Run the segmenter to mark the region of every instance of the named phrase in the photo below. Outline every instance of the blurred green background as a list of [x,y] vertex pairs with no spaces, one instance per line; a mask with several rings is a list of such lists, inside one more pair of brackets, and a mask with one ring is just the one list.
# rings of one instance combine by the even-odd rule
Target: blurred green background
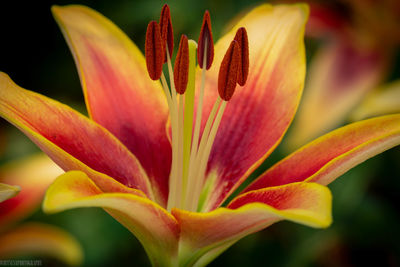
[[[333,183],[330,187],[333,193],[333,225],[325,230],[317,230],[287,222],[280,222],[259,233],[244,238],[215,260],[210,266],[372,266],[400,266],[400,148],[395,148],[380,155],[355,168]],[[25,88],[41,93],[70,105],[86,114],[79,80],[71,54],[50,12],[51,5],[82,4],[93,8],[112,20],[143,50],[146,25],[152,19],[158,20],[161,7],[166,2],[153,0],[139,1],[34,1],[23,3],[10,1],[2,7],[2,14],[0,18],[1,31],[0,70],[9,74],[15,82]],[[100,209],[79,209],[52,215],[45,215],[39,209],[29,220],[48,222],[62,227],[72,233],[81,243],[84,249],[85,257],[84,266],[148,266],[149,262],[143,249],[137,240],[122,226]],[[253,0],[220,1],[194,1],[176,0],[167,2],[171,8],[176,43],[181,33],[185,33],[191,38],[197,40],[201,25],[203,12],[207,9],[211,12],[213,31],[215,41],[223,33],[231,19],[262,2]],[[1,164],[39,150],[20,132],[2,120],[0,121],[2,150]],[[279,148],[257,172],[260,172],[284,156],[283,150]],[[314,41],[307,40],[307,58],[312,60],[313,52],[319,44]],[[397,66],[391,72],[390,79],[400,78],[400,57],[397,55]],[[52,266],[59,266],[63,264],[47,258],[42,264]]]

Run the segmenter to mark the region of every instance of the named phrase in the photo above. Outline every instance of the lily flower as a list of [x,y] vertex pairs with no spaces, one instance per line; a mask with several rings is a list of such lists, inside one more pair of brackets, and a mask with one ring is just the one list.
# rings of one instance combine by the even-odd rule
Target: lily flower
[[[90,118],[85,116],[58,102],[18,86],[5,74],[0,74],[0,115],[18,127],[66,172],[58,177],[48,190],[43,205],[44,210],[51,213],[80,207],[101,207],[133,233],[140,241],[154,266],[204,266],[244,236],[261,230],[278,221],[287,220],[318,228],[328,227],[331,222],[331,194],[326,185],[357,164],[400,143],[400,114],[380,117],[348,125],[316,140],[290,155],[265,172],[229,203],[223,204],[278,145],[291,122],[300,100],[305,76],[304,30],[308,14],[308,6],[300,4],[276,6],[261,5],[244,16],[214,47],[210,13],[205,13],[198,44],[185,36],[181,37],[174,68],[171,61],[174,39],[169,7],[163,6],[160,21],[149,22],[146,35],[145,57],[123,32],[110,21],[95,11],[86,7],[74,5],[62,7],[54,6],[52,11],[69,45],[77,65]],[[163,71],[165,62],[169,73],[169,84]],[[199,65],[196,69],[196,54]]]
[[31,222],[17,223],[30,216],[40,206],[46,190],[50,184],[54,181],[55,177],[64,172],[50,159],[45,155],[41,154],[28,157],[24,159],[11,162],[1,167],[0,172],[0,259],[7,260],[14,257],[29,255],[36,255],[40,257],[52,257],[73,266],[79,265],[82,260],[82,251],[80,246],[76,239],[62,229],[43,223]]
[[[347,120],[359,120],[372,116],[388,114],[400,111],[399,89],[392,90],[396,83],[385,86],[381,85],[388,77],[390,71],[393,66],[396,52],[400,44],[400,6],[399,1],[394,0],[382,1],[360,1],[356,0],[342,1],[327,1],[310,0],[310,19],[307,26],[307,35],[311,38],[319,40],[321,44],[311,62],[306,85],[304,96],[287,141],[287,148],[294,149],[338,126]],[[379,104],[373,104],[376,100]],[[383,89],[388,86],[388,90]],[[366,105],[369,110],[365,110]]]

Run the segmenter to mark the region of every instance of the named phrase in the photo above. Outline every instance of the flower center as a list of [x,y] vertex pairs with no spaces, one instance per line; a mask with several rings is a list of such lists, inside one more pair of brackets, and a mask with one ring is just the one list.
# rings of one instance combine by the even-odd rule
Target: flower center
[[[169,184],[169,193],[167,209],[170,210],[175,207],[191,211],[201,211],[204,201],[199,201],[207,198],[207,190],[203,190],[205,181],[207,165],[213,144],[226,106],[233,94],[237,84],[243,86],[247,79],[249,64],[248,40],[246,31],[243,27],[238,30],[227,51],[221,63],[218,78],[218,88],[219,96],[215,102],[207,120],[200,139],[200,131],[203,112],[203,103],[206,73],[212,65],[214,56],[214,49],[210,16],[207,10],[204,15],[203,22],[198,43],[182,35],[180,41],[174,67],[172,69],[171,55],[173,51],[173,33],[169,5],[164,5],[161,12],[160,22],[153,21],[148,24],[145,47],[146,63],[149,75],[152,80],[160,80],[166,96],[170,115],[172,151],[172,161]],[[202,70],[198,96],[197,106],[195,106],[195,89],[196,55],[199,66]],[[163,63],[167,63],[169,78],[169,85],[163,71]]]

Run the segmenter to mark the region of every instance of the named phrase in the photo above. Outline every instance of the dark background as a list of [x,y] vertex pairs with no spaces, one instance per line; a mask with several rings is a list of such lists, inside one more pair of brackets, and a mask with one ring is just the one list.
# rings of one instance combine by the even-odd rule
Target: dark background
[[[240,241],[211,264],[211,266],[374,266],[400,266],[400,218],[399,214],[400,170],[400,149],[396,148],[382,154],[355,168],[333,183],[330,187],[333,192],[333,225],[325,230],[316,230],[288,222],[281,222],[259,233],[251,235]],[[50,8],[53,4],[61,5],[76,3],[83,4],[93,8],[112,20],[127,33],[143,51],[146,25],[152,19],[158,20],[159,14],[163,1],[106,1],[10,1],[6,4],[2,3],[0,21],[1,32],[0,53],[0,71],[6,72],[20,86],[46,95],[68,104],[85,113],[82,93],[72,57],[61,33],[51,15]],[[100,209],[79,209],[52,215],[46,215],[39,211],[29,219],[53,223],[67,229],[81,241],[85,254],[84,266],[145,266],[149,265],[145,252],[133,235]],[[235,16],[257,4],[259,1],[177,1],[169,1],[172,12],[176,43],[181,33],[185,33],[191,38],[197,40],[204,9],[210,9],[215,39],[223,33],[225,25]],[[36,147],[22,134],[5,122],[0,120],[1,131],[6,145],[3,152],[2,162],[18,158],[24,155],[37,151]],[[283,157],[284,153],[279,148],[260,169],[262,170]],[[308,57],[312,59],[313,50],[318,44],[306,41]],[[44,264],[57,266],[63,264],[47,258]]]

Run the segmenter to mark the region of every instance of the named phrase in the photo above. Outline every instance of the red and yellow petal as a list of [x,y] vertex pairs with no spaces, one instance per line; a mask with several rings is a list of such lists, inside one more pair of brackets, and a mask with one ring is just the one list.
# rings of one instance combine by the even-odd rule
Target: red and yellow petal
[[0,183],[0,203],[8,199],[13,197],[19,193],[20,189],[21,188],[17,186],[13,186],[6,184]]
[[[47,154],[64,170],[81,170],[85,172],[105,191],[111,190],[114,185],[119,182],[129,187],[140,189],[148,196],[153,197],[149,181],[137,158],[118,140],[105,129],[96,123],[65,105],[41,95],[18,87],[5,73],[0,73],[0,115],[20,129]],[[116,180],[111,179],[110,176]]]
[[338,129],[317,139],[301,148],[290,155],[273,166],[247,187],[245,191],[249,191],[267,187],[280,185],[303,181],[314,182],[326,185],[328,184],[353,167],[374,156],[382,152],[400,144],[400,114],[379,117],[354,123]]
[[50,225],[35,223],[27,223],[0,234],[0,259],[9,259],[15,257],[30,255],[33,255],[41,257],[51,257],[59,260],[73,266],[77,266],[81,264],[83,259],[83,254],[82,249],[77,240],[68,233],[61,229]]
[[369,90],[374,89],[381,80],[385,67],[382,55],[375,50],[371,49],[363,49],[344,42],[339,41],[325,46],[317,53],[312,62],[308,76],[304,96],[287,140],[286,146],[293,151],[308,142],[332,129],[341,123],[346,119],[353,108],[359,103]]
[[293,118],[298,105],[303,87],[305,75],[305,58],[303,38],[305,25],[308,14],[307,6],[301,5],[285,5],[279,6],[263,5],[256,8],[247,15],[226,35],[216,44],[214,65],[206,75],[204,118],[207,118],[218,95],[217,85],[218,77],[218,69],[225,53],[238,28],[245,27],[248,34],[250,59],[249,75],[245,87],[237,87],[235,93],[227,106],[214,143],[208,165],[208,180],[212,176],[217,177],[214,186],[215,190],[211,193],[209,202],[204,209],[209,210],[218,207],[226,197],[243,182],[254,169],[259,166],[278,144]]
[[[232,244],[241,238],[254,232],[259,231],[280,220],[288,220],[314,227],[326,227],[330,225],[331,221],[331,193],[327,187],[313,183],[294,183],[292,184],[253,191],[239,196],[230,203],[227,208],[219,208],[207,213],[198,213],[186,211],[178,209],[173,209],[172,213],[178,221],[181,226],[181,249],[182,255],[181,263],[195,263],[199,258],[214,250],[214,253],[219,253],[226,249],[226,245]],[[207,254],[207,258],[211,258],[216,255]]]
[[64,172],[49,158],[43,154],[39,154],[15,161],[14,161],[2,166],[0,169],[0,182],[12,185],[18,185],[22,191],[16,196],[1,203],[0,204],[0,230],[12,223],[24,219],[30,215],[39,207],[45,192],[48,187],[55,179],[59,175]]
[[160,202],[166,202],[168,191],[168,182],[171,160],[171,147],[165,132],[165,125],[168,118],[168,109],[166,100],[159,82],[153,82],[147,74],[144,57],[140,51],[132,42],[117,26],[97,12],[86,7],[75,5],[62,7],[54,6],[52,10],[55,18],[60,26],[74,56],[84,91],[87,107],[91,118],[112,132],[136,156],[147,173],[155,189]]
[[179,225],[173,216],[160,206],[146,198],[134,194],[124,193],[104,193],[85,173],[78,171],[70,171],[58,177],[48,190],[43,205],[44,211],[52,213],[74,208],[87,207],[99,207],[103,208],[137,237],[144,247],[148,255],[154,266],[168,266],[172,265],[176,259],[178,251],[179,231],[180,233]]

